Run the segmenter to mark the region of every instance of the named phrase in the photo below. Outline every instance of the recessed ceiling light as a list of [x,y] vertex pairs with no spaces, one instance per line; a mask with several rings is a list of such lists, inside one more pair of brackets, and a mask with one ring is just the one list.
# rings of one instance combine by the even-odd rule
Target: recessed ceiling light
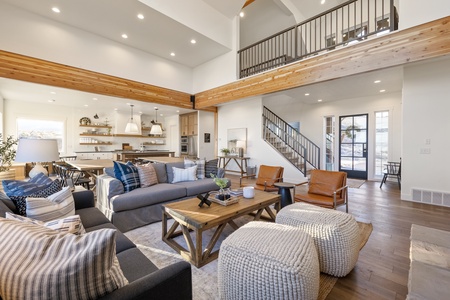
[[128,38],[127,34],[122,34],[122,38],[127,39]]
[[95,101],[98,100],[98,98],[94,98],[96,97],[93,98],[91,99]]
[[175,53],[173,52],[170,53],[171,56],[175,56]]
[[51,94],[55,94],[57,93],[53,91],[51,92],[49,93]]
[[306,96],[307,96],[311,95],[308,93],[303,94]]
[[53,6],[52,11],[56,13],[60,13],[60,9],[56,7],[54,7]]
[[321,0],[321,3],[322,5],[325,4],[326,0]]
[[143,114],[143,112],[141,111],[139,111],[139,114]]
[[382,93],[386,91],[387,90],[382,89],[381,91],[380,89],[380,93]]
[[142,14],[138,14],[137,17],[142,20],[143,18],[144,20],[144,15]]
[[118,108],[114,108],[115,111],[118,111]]
[[47,101],[51,103],[52,103],[56,101],[54,99],[50,99],[50,100]]
[[88,104],[84,104],[84,107],[88,107]]
[[375,80],[374,83],[380,83],[382,81],[380,80]]
[[245,15],[245,14],[242,10],[239,14],[239,15],[242,19]]
[[324,101],[321,99],[316,100],[319,102],[320,102]]
[[196,44],[196,40],[194,39],[193,38],[190,42],[193,44]]
[[181,111],[177,110],[176,109],[176,113],[179,113]]

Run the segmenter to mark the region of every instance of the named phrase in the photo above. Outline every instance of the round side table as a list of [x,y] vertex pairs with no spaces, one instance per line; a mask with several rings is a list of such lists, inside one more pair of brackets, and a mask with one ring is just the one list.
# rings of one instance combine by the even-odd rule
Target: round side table
[[281,205],[280,209],[288,205],[293,203],[293,202],[290,189],[292,188],[295,194],[295,184],[286,182],[277,182],[273,184],[275,185],[274,186],[278,187],[278,193],[281,197],[281,202],[280,200]]

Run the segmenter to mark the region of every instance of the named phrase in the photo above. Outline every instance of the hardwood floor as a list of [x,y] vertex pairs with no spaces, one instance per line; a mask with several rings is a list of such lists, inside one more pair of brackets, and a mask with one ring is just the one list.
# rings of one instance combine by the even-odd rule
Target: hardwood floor
[[[340,278],[327,298],[329,300],[340,299],[405,299],[407,294],[407,285],[410,260],[409,261],[410,235],[411,225],[416,224],[444,230],[450,231],[450,208],[441,207],[400,200],[400,192],[396,182],[387,182],[380,190],[378,182],[366,182],[359,188],[349,188],[349,212],[358,220],[373,223],[373,231],[367,243],[360,253],[357,265],[351,273],[344,278]],[[239,177],[226,174],[232,181],[232,187],[239,187]],[[345,211],[345,207],[341,206],[338,210]]]

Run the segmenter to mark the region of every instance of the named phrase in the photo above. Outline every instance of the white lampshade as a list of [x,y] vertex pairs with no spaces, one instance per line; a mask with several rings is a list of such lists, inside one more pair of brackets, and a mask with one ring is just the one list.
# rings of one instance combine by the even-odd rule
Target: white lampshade
[[21,138],[18,143],[15,161],[18,162],[32,162],[37,163],[35,168],[30,171],[30,177],[37,175],[40,171],[47,175],[47,171],[40,165],[40,162],[50,162],[59,160],[58,144],[56,139],[29,139]]
[[244,148],[245,146],[245,141],[239,140],[236,142],[236,147],[239,148]]
[[162,128],[160,124],[155,124],[151,126],[150,134],[156,134],[154,135],[162,134]]
[[139,133],[138,127],[136,123],[132,122],[128,122],[126,126],[125,131],[127,133]]

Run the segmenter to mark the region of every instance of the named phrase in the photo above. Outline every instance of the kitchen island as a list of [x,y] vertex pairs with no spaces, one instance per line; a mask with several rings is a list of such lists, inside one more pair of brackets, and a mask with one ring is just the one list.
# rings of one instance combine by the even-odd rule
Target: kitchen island
[[118,151],[116,152],[117,156],[117,160],[126,161],[133,161],[139,157],[139,158],[148,157],[174,157],[175,153],[174,151],[164,150],[149,150],[141,151],[125,150],[121,150],[123,151]]

